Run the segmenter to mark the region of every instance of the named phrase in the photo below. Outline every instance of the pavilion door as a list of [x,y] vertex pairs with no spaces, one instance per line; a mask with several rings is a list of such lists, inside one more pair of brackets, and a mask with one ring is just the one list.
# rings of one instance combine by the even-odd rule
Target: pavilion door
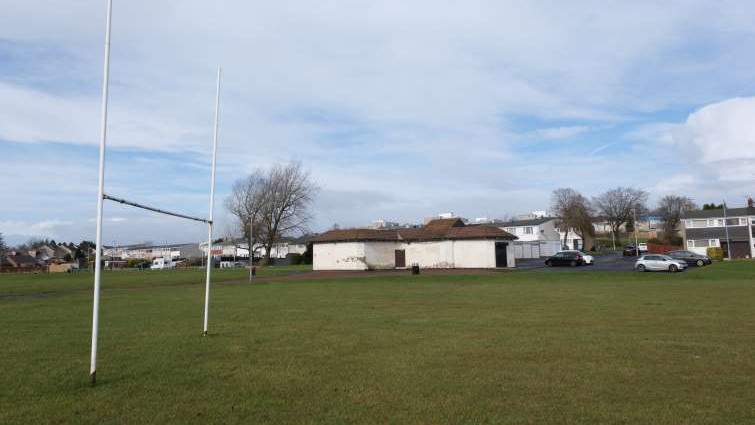
[[395,250],[395,267],[398,268],[402,268],[406,267],[405,250]]
[[507,256],[507,251],[508,243],[504,242],[495,242],[495,253],[496,267],[499,268],[504,267],[508,267]]

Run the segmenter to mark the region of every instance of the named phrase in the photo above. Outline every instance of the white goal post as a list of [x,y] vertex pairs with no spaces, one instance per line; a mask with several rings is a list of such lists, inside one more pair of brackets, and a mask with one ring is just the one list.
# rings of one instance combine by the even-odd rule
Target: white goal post
[[106,194],[104,185],[107,131],[108,96],[109,88],[112,6],[113,0],[107,0],[107,11],[104,64],[101,106],[102,110],[101,119],[101,128],[99,150],[99,179],[97,205],[96,232],[96,255],[94,273],[93,307],[90,372],[91,385],[96,385],[97,348],[98,344],[99,314],[100,294],[103,249],[102,243],[103,204],[106,199],[111,201],[158,213],[200,222],[206,223],[208,227],[208,241],[203,324],[203,335],[207,336],[212,260],[212,245],[216,165],[219,123],[220,89],[222,70],[218,67],[217,76],[212,151],[211,181],[210,188],[209,215],[207,219],[169,211],[134,202]]

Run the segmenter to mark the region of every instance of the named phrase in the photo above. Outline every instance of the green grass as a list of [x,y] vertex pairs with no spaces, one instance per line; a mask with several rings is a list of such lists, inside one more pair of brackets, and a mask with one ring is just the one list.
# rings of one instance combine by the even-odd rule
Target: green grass
[[[0,312],[4,341],[0,348],[0,423],[178,423],[182,424],[329,423],[554,423],[755,424],[755,262],[730,262],[677,274],[602,273],[591,271],[562,273],[522,272],[451,276],[379,276],[367,278],[243,284],[244,271],[217,272],[218,281],[238,281],[214,286],[210,318],[210,336],[201,338],[203,291],[202,272],[114,273],[104,274],[97,388],[88,386],[91,304],[91,275],[0,276]],[[293,269],[266,269],[260,273],[290,273]]]

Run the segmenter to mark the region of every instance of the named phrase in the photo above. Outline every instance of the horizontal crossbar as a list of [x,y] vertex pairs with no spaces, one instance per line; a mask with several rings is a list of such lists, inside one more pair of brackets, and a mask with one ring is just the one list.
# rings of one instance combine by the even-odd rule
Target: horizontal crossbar
[[177,217],[201,222],[210,224],[213,222],[210,220],[186,215],[172,212],[148,206],[129,201],[120,198],[114,197],[103,193],[103,200],[109,200],[147,210],[159,213]]

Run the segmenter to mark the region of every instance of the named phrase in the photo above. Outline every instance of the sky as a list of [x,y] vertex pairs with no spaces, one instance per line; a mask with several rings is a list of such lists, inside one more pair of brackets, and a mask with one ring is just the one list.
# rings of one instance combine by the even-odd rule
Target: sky
[[[218,236],[233,234],[235,223],[222,206],[234,181],[256,169],[299,160],[320,188],[313,207],[312,231],[369,224],[375,218],[414,223],[436,213],[452,212],[460,216],[500,218],[549,207],[551,190],[569,186],[590,197],[617,186],[633,186],[649,191],[651,206],[666,194],[688,195],[699,203],[726,201],[740,207],[755,188],[755,1],[443,1],[279,1],[114,0],[106,184],[108,194],[192,215],[207,216],[216,68],[223,67],[216,212]],[[0,181],[0,231],[11,244],[45,236],[60,241],[94,240],[106,0],[0,0]],[[207,237],[201,224],[107,203],[103,237],[105,244],[196,242]]]

